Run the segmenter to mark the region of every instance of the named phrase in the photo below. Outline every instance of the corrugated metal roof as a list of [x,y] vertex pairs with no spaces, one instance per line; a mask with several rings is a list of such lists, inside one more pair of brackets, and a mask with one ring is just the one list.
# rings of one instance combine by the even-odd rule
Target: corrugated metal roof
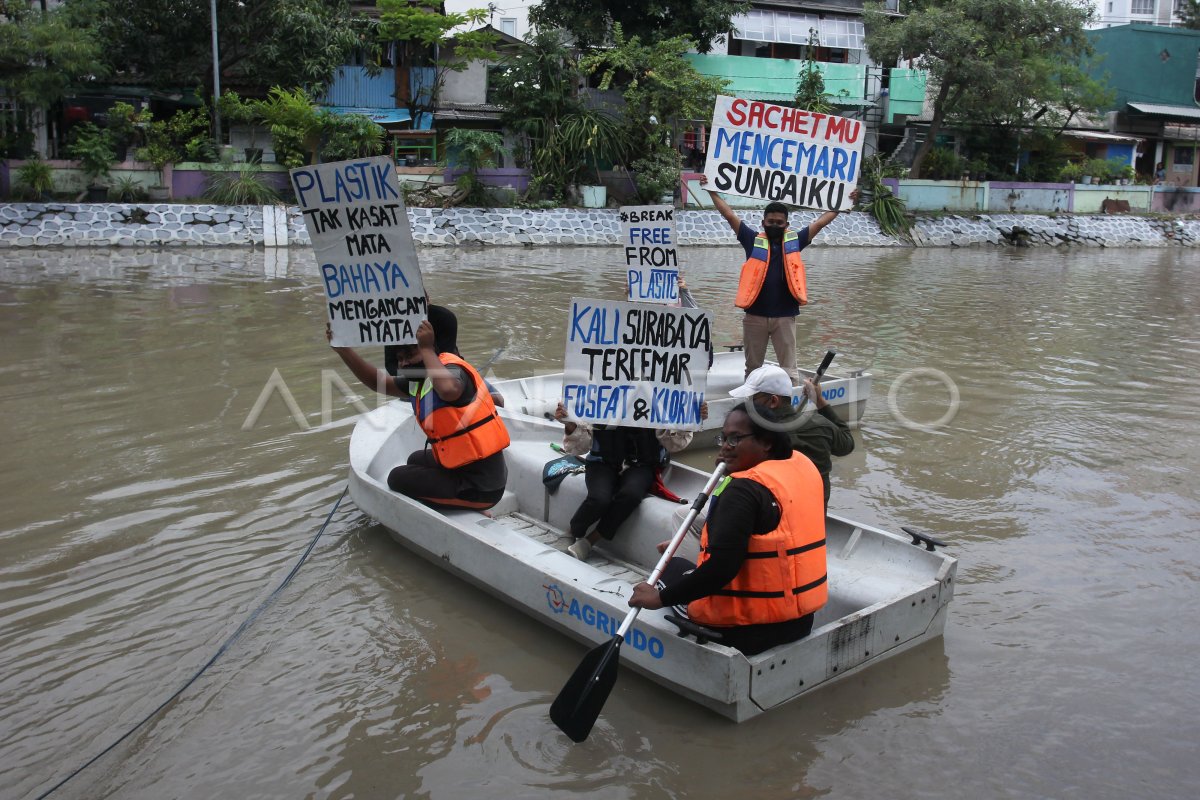
[[1194,107],[1158,104],[1129,102],[1129,107],[1137,111],[1148,115],[1200,120],[1200,107]]
[[1099,141],[1139,142],[1143,138],[1130,135],[1115,134],[1096,131],[1063,130],[1062,135],[1064,136],[1088,140]]

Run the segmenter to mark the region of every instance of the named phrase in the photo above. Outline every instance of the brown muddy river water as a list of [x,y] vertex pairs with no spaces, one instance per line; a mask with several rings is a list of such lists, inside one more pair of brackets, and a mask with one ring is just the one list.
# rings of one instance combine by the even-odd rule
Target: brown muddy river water
[[[588,742],[573,746],[547,719],[547,707],[586,650],[408,552],[345,500],[294,578],[207,671],[143,725],[50,796],[57,798],[955,798],[1195,798],[1200,781],[1200,684],[1194,662],[1200,651],[1200,384],[1200,284],[1194,250],[876,250],[815,247],[808,252],[811,303],[799,317],[800,363],[815,366],[827,347],[840,351],[834,369],[870,368],[876,379],[856,452],[834,466],[832,508],[886,529],[913,523],[950,542],[960,576],[944,638],[742,725],[734,725],[625,671]],[[118,740],[186,683],[290,572],[344,487],[352,408],[336,387],[323,405],[323,370],[351,379],[324,343],[322,292],[310,252],[201,249],[136,250],[5,251],[0,256],[0,798],[36,798]],[[432,297],[458,311],[462,353],[478,365],[502,349],[492,372],[502,378],[561,368],[568,298],[622,296],[615,249],[425,249],[419,253]],[[731,306],[737,247],[684,250],[687,274],[699,302],[717,314],[717,342],[739,338],[739,312]],[[277,369],[305,424],[298,424],[278,393],[247,426],[256,400]]]

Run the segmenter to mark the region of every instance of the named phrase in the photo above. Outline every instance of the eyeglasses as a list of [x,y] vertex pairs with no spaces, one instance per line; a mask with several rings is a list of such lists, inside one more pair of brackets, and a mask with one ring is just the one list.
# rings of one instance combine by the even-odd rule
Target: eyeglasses
[[735,447],[743,440],[751,437],[751,434],[733,434],[726,436],[722,434],[718,434],[715,438],[715,442],[718,447],[722,447],[726,445],[731,447]]

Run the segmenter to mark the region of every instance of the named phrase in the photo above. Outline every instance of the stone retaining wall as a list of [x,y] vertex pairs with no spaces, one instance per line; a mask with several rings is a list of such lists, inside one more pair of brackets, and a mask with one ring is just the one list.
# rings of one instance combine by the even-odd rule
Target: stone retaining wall
[[[31,204],[0,204],[0,248],[56,246],[240,245],[305,246],[311,244],[302,216],[296,208],[283,208],[251,206],[223,207],[194,204]],[[872,217],[864,213],[846,213],[838,217],[820,236],[823,246],[967,246],[971,245],[1147,247],[1196,246],[1200,240],[1200,219],[1180,217],[1100,216],[1016,214],[918,217],[911,233],[912,242],[884,235]],[[420,245],[614,245],[620,239],[617,212],[612,209],[446,209],[409,208],[414,240]],[[679,211],[677,218],[681,245],[736,245],[724,219],[715,211]],[[805,211],[792,213],[792,225],[805,225],[819,214]],[[748,222],[758,223],[758,214],[746,212]]]

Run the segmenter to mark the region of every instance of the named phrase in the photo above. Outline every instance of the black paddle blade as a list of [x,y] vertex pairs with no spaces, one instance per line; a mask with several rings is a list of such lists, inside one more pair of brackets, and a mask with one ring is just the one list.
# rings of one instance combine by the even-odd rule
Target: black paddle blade
[[555,725],[577,744],[586,740],[610,693],[618,675],[619,653],[623,638],[615,636],[609,641],[589,651],[564,686],[550,707],[550,716]]

